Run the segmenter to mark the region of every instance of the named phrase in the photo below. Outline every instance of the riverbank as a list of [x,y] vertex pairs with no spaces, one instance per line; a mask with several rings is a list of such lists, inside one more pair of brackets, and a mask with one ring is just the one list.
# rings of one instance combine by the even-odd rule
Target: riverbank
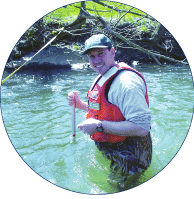
[[85,65],[87,64],[87,60],[86,56],[82,56],[79,52],[76,52],[66,46],[61,45],[63,44],[59,44],[53,46],[51,45],[47,47],[38,54],[32,59],[31,58],[35,53],[36,52],[31,52],[27,53],[22,57],[18,59],[7,62],[6,67],[8,69],[17,68],[19,67],[27,61],[29,62],[23,66],[22,69],[31,69],[29,70],[35,69],[33,70],[40,69],[61,68],[65,68],[70,69],[73,64],[78,63]]
[[[82,52],[84,48],[84,42],[91,34],[86,34],[88,35],[78,37],[74,36],[69,40],[68,36],[64,37],[57,38],[51,45],[47,47],[36,56],[23,67],[25,68],[32,69],[56,67],[71,68],[72,64],[79,63],[84,65],[88,63],[87,57],[82,55]],[[30,40],[33,39],[30,37],[25,40],[21,40],[17,43],[12,52],[10,56],[6,65],[6,68],[17,68],[27,61],[31,57],[38,51],[41,46],[35,46],[32,48]],[[163,36],[165,42],[167,46],[165,49],[161,48],[161,49],[156,48],[149,45],[149,35],[140,35],[145,39],[135,41],[136,44],[145,46],[148,49],[158,51],[162,54],[179,59],[180,60],[184,60],[185,56],[181,48],[171,34],[166,30]],[[141,52],[141,51],[130,48],[126,48],[123,46],[116,46],[116,58],[115,56],[116,61],[123,61],[131,65],[134,62],[141,64],[155,63],[154,61],[150,56],[145,53]],[[160,63],[165,64],[166,60],[160,59]],[[113,40],[113,43],[117,43],[117,40]],[[43,45],[45,43],[39,42]],[[53,28],[52,33],[54,30],[54,26]],[[51,37],[49,35],[49,40]]]

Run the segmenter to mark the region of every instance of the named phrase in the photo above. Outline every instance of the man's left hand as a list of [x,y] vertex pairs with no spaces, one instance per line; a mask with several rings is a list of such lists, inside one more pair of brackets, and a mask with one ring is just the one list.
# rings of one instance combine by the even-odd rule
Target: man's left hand
[[91,118],[86,120],[85,121],[78,125],[78,128],[85,133],[89,135],[91,135],[97,133],[97,126],[100,122],[100,120],[95,119]]

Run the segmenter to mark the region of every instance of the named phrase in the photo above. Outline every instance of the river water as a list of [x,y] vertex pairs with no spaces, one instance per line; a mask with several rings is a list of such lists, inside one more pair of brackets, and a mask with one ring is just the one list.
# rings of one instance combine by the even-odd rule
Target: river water
[[[150,102],[150,107],[152,114],[152,127],[151,132],[153,144],[153,157],[151,165],[138,179],[130,179],[124,182],[122,177],[118,175],[112,175],[110,168],[110,161],[104,158],[88,135],[85,135],[76,128],[76,138],[72,137],[71,116],[72,108],[68,106],[67,99],[67,94],[73,90],[77,90],[82,100],[86,100],[86,94],[96,74],[92,69],[88,68],[84,69],[77,64],[70,70],[61,69],[49,70],[40,70],[36,71],[30,70],[19,71],[11,78],[4,83],[1,88],[1,107],[4,124],[8,135],[13,145],[23,160],[39,175],[50,182],[58,186],[72,191],[90,194],[100,194],[113,193],[132,188],[145,182],[162,170],[172,159],[180,148],[186,137],[192,120],[194,95],[193,90],[193,81],[191,72],[189,66],[170,66],[162,67],[155,65],[136,66],[136,69],[140,71],[144,76],[147,82]],[[84,121],[84,112],[80,110],[76,110],[76,125]],[[6,77],[9,73],[5,71],[2,78]]]

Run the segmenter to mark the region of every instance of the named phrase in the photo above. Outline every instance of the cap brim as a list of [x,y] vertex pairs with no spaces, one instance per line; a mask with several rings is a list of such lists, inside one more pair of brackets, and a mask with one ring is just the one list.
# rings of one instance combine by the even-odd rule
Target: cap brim
[[92,49],[103,48],[107,48],[111,46],[92,46],[92,47],[86,50],[82,53],[83,55],[87,54],[88,51]]

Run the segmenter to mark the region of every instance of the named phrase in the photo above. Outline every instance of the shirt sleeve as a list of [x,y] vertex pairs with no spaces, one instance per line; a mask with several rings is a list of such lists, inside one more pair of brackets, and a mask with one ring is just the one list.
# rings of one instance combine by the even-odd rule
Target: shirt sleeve
[[110,87],[108,94],[108,101],[113,104],[117,106],[121,111],[126,120],[131,122],[148,131],[150,131],[151,121],[151,115],[150,110],[146,102],[145,97],[146,91],[145,84],[143,80],[140,76],[133,72],[124,70],[125,71],[120,72],[117,76],[113,81]]

